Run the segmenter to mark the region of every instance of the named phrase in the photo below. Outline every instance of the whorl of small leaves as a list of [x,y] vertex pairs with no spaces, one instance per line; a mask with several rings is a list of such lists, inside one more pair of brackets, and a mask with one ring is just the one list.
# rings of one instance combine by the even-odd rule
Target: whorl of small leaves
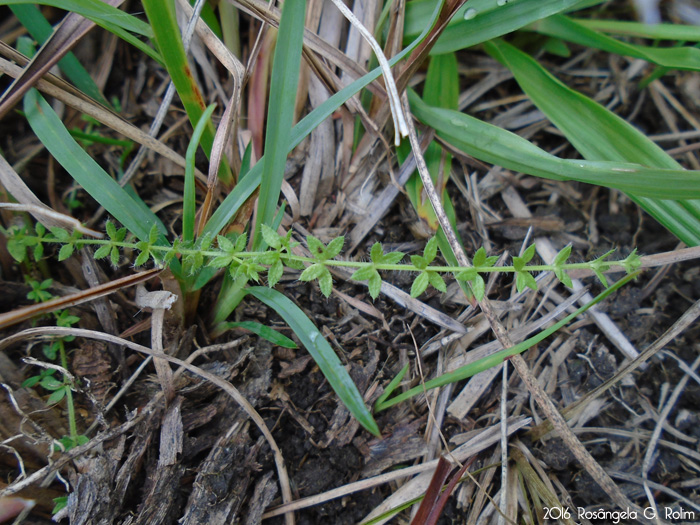
[[608,282],[604,274],[615,266],[631,273],[639,268],[642,262],[635,249],[627,258],[617,261],[606,260],[614,251],[608,252],[593,261],[585,263],[568,263],[572,249],[570,245],[563,248],[549,265],[531,265],[536,250],[534,244],[526,248],[521,255],[512,258],[512,266],[495,268],[498,256],[489,256],[483,247],[476,250],[470,267],[458,268],[433,265],[437,255],[437,238],[432,238],[427,242],[422,255],[410,255],[410,263],[402,262],[407,255],[397,251],[385,253],[381,243],[375,243],[370,250],[370,261],[350,261],[337,259],[344,245],[344,237],[337,237],[326,244],[312,235],[305,237],[311,257],[296,256],[294,250],[300,243],[292,240],[292,232],[281,235],[267,225],[262,227],[262,237],[267,247],[265,251],[247,252],[247,234],[211,237],[205,236],[193,241],[175,240],[171,246],[158,245],[158,231],[155,224],[151,229],[147,240],[133,241],[126,228],[118,228],[110,221],[106,221],[106,240],[82,238],[79,232],[71,232],[58,228],[48,230],[38,223],[31,233],[26,226],[14,226],[0,230],[7,238],[8,251],[17,262],[25,262],[29,249],[35,260],[43,258],[45,243],[60,244],[58,260],[68,259],[76,249],[88,245],[97,246],[94,256],[98,259],[108,258],[113,267],[118,265],[124,249],[135,250],[134,266],[142,266],[152,259],[156,265],[166,266],[176,257],[181,258],[186,274],[195,275],[205,266],[226,269],[233,278],[243,277],[258,282],[266,272],[268,286],[273,287],[279,282],[286,268],[301,271],[299,281],[317,281],[323,296],[329,297],[334,286],[330,269],[335,266],[355,268],[351,280],[366,282],[371,298],[376,300],[381,290],[383,271],[408,271],[416,274],[410,290],[411,296],[418,297],[430,286],[443,293],[448,290],[443,273],[452,273],[457,280],[467,282],[478,301],[484,299],[486,286],[483,274],[497,271],[514,273],[518,293],[527,289],[538,290],[533,271],[552,271],[563,286],[572,287],[572,280],[568,272],[573,269],[589,269],[607,288]]

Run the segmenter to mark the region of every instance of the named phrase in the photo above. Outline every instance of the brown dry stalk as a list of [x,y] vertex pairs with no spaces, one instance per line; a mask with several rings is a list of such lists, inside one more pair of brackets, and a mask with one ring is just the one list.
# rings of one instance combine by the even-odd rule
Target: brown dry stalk
[[39,315],[46,314],[56,310],[78,305],[115,292],[123,288],[144,282],[160,273],[162,269],[157,268],[131,275],[73,294],[37,304],[14,310],[0,315],[0,330]]

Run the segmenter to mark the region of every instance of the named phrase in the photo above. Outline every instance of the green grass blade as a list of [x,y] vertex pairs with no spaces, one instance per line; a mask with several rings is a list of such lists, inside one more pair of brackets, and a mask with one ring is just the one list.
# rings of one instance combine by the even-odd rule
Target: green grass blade
[[113,33],[143,52],[158,62],[163,63],[160,55],[149,46],[131,33],[153,39],[153,32],[148,24],[131,15],[109,5],[103,2],[97,2],[93,0],[43,0],[38,2],[34,0],[0,0],[0,6],[5,5],[39,4],[46,5],[77,13],[94,22],[101,27]]
[[37,4],[46,5],[77,13],[97,23],[113,24],[126,30],[149,38],[153,38],[153,32],[148,24],[129,14],[105,3],[91,0],[0,0],[0,5],[8,5]]
[[255,250],[262,244],[261,225],[270,225],[275,214],[283,180],[290,134],[293,123],[296,96],[299,77],[305,18],[305,0],[285,0],[282,10],[275,48],[271,77],[269,102],[268,106],[264,152],[262,175],[258,204],[258,212],[253,246]]
[[186,152],[186,158],[185,181],[183,193],[183,230],[182,235],[184,241],[190,241],[194,240],[194,230],[196,210],[195,177],[195,160],[196,154],[201,138],[215,108],[216,104],[211,104],[202,114],[195,127]]
[[700,171],[679,170],[648,167],[630,163],[563,159],[553,156],[524,139],[512,133],[459,112],[426,106],[414,92],[410,91],[409,96],[413,112],[420,120],[434,128],[441,137],[466,153],[484,161],[516,171],[554,180],[573,180],[628,191],[641,196],[675,199],[685,197],[700,198]]
[[35,134],[64,169],[101,205],[116,219],[130,231],[142,240],[148,240],[149,232],[153,224],[157,224],[162,234],[168,234],[162,224],[154,214],[136,203],[124,189],[97,164],[75,141],[51,107],[35,89],[30,89],[24,97],[24,112]]
[[[72,83],[85,94],[106,106],[110,106],[89,74],[71,51],[65,57],[60,60],[58,64],[61,70]],[[39,44],[43,44],[51,35],[53,31],[51,24],[47,21],[36,5],[11,5],[10,8],[23,26],[28,30],[31,35]]]
[[635,36],[657,40],[672,40],[692,42],[700,42],[700,32],[696,26],[676,24],[666,24],[662,23],[653,25],[635,22],[612,20],[582,19],[573,19],[576,23],[592,30],[611,34]]
[[[163,58],[166,67],[186,111],[193,128],[199,121],[205,109],[205,104],[203,98],[190,69],[182,42],[180,29],[177,23],[174,2],[173,0],[144,0],[143,5],[153,30],[156,42]],[[204,130],[201,140],[202,148],[209,159],[215,135],[214,125],[209,121]],[[222,160],[222,167],[219,171],[219,177],[226,184],[231,184],[232,176],[227,163]]]
[[[616,115],[585,96],[567,87],[539,65],[533,58],[502,41],[496,40],[486,45],[486,49],[507,66],[513,73],[523,90],[586,159],[593,160],[632,162],[687,174],[697,173],[683,170],[681,166],[658,146],[635,128]],[[642,195],[634,185],[625,191],[657,220],[688,245],[700,245],[700,202],[684,198],[697,198],[696,195],[677,193],[671,197],[682,201],[657,200],[662,194]],[[665,185],[669,181],[660,173],[656,176],[658,184]]]
[[249,331],[267,340],[273,344],[279,346],[286,348],[294,349],[298,348],[295,342],[277,331],[267,326],[260,323],[249,321],[244,321],[240,322],[228,322],[222,323],[221,327],[223,330],[241,328]]
[[311,320],[305,315],[301,309],[285,296],[276,290],[265,287],[249,287],[246,291],[274,310],[281,316],[294,332],[315,361],[333,389],[343,403],[363,427],[376,436],[381,436],[378,426],[364,402],[362,396],[332,348]]
[[[455,51],[469,47],[514,31],[543,18],[568,10],[579,4],[580,0],[514,0],[502,6],[495,0],[471,0],[460,8],[431,51],[432,56]],[[419,0],[407,3],[404,39],[411,39],[424,27],[427,15],[432,6],[432,0]],[[475,17],[468,20],[464,19],[465,13],[475,13]]]
[[[353,82],[335,94],[311,112],[292,128],[290,140],[285,152],[289,153],[293,149],[324,120],[330,116],[343,104],[362,89],[381,76],[380,67],[375,69],[359,79]],[[238,185],[231,192],[212,215],[203,230],[203,234],[217,235],[228,223],[241,206],[260,184],[264,155]],[[414,50],[427,35],[435,23],[442,8],[443,0],[439,0],[436,4],[426,28],[409,46],[388,62],[392,67]]]
[[555,324],[532,337],[510,348],[499,351],[493,354],[428,381],[381,403],[375,403],[375,413],[383,410],[428,390],[466,379],[478,373],[498,365],[513,356],[523,352],[551,335],[594,305],[603,300],[633,279],[637,277],[640,272],[636,272],[622,278],[597,296],[591,301]]
[[651,47],[626,43],[597,32],[563,15],[555,15],[532,24],[530,28],[542,34],[572,42],[585,46],[625,56],[640,58],[661,66],[678,69],[700,70],[700,49],[693,47]]

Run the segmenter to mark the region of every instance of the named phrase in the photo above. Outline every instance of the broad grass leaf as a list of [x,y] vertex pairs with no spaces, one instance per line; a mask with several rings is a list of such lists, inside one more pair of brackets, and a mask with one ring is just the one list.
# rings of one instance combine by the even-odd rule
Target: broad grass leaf
[[[522,89],[585,158],[593,161],[597,160],[636,163],[644,165],[645,178],[632,171],[611,173],[611,182],[623,190],[648,213],[688,245],[700,245],[700,201],[694,192],[683,190],[677,175],[700,180],[700,173],[682,169],[678,163],[641,132],[613,113],[581,94],[569,88],[555,78],[531,57],[507,43],[497,40],[487,44],[485,48],[511,70]],[[623,177],[630,183],[623,187],[616,184]],[[588,181],[606,186],[605,181]]]

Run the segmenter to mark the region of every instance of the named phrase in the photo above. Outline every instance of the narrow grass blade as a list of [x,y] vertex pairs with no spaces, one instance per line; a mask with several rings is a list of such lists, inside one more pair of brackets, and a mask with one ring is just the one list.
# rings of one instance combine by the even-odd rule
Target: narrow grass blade
[[149,25],[141,20],[104,2],[97,2],[92,0],[0,0],[0,5],[40,4],[55,7],[70,12],[74,12],[97,23],[112,24],[126,30],[149,38],[153,38],[153,33]]
[[182,235],[184,241],[192,241],[194,238],[194,230],[196,210],[195,193],[195,158],[198,147],[206,126],[210,121],[211,116],[217,105],[211,103],[202,114],[195,127],[187,149],[186,158],[185,183],[183,193],[183,230]]
[[254,241],[254,250],[262,245],[261,225],[270,225],[275,214],[283,180],[290,134],[293,122],[295,102],[299,76],[303,40],[306,2],[302,0],[285,0],[282,10],[272,68],[265,140],[263,167],[258,206],[258,213]]
[[154,213],[138,205],[122,187],[111,177],[77,144],[51,107],[36,90],[32,89],[24,97],[24,111],[31,127],[39,139],[62,166],[90,195],[124,226],[142,240],[148,240],[149,232],[153,224],[157,224],[162,235],[168,234]]
[[94,22],[101,27],[115,34],[161,64],[162,62],[160,55],[146,43],[140,40],[133,33],[152,40],[154,36],[150,26],[141,20],[102,1],[98,2],[93,0],[43,0],[38,2],[34,0],[0,0],[0,5],[43,4],[78,14]]
[[[153,30],[156,42],[161,53],[166,67],[186,111],[193,128],[201,118],[205,108],[204,100],[192,74],[182,42],[180,30],[176,19],[175,6],[173,0],[144,0],[143,5]],[[204,130],[201,141],[203,149],[209,159],[215,135],[214,125],[209,122]],[[231,184],[232,176],[227,163],[223,160],[219,175],[220,179],[226,184]]]
[[626,43],[597,32],[563,15],[554,15],[533,24],[530,28],[540,33],[589,47],[625,56],[640,58],[661,66],[678,69],[700,70],[700,49],[693,47],[650,47]]
[[676,24],[667,24],[663,23],[650,25],[638,22],[612,20],[592,19],[571,19],[576,23],[592,30],[611,34],[635,36],[657,40],[673,40],[691,42],[700,42],[700,32],[696,26]]
[[[108,103],[91,77],[73,53],[69,52],[58,63],[61,70],[72,83],[84,93],[104,105],[110,107]],[[35,5],[13,5],[9,7],[23,26],[28,30],[31,35],[39,44],[43,44],[52,34],[53,28]]]
[[364,402],[362,396],[332,348],[311,320],[288,298],[276,290],[265,287],[249,287],[246,291],[276,311],[286,322],[309,352],[335,392],[343,403],[363,427],[376,436],[381,436],[378,426]]
[[249,321],[245,321],[241,322],[225,322],[220,326],[222,330],[241,328],[249,331],[267,340],[273,344],[279,346],[292,349],[298,348],[295,342],[277,331],[267,326],[260,323]]
[[579,308],[574,312],[536,335],[510,348],[505,349],[428,381],[390,399],[375,404],[375,412],[379,412],[425,391],[469,378],[478,373],[498,365],[504,361],[530,348],[558,330],[593,306],[607,297],[638,276],[640,272],[635,272],[622,278],[597,296],[589,303]]
[[563,159],[553,156],[517,135],[462,113],[428,106],[413,92],[409,91],[409,98],[413,112],[420,120],[434,128],[444,139],[466,153],[479,159],[516,171],[554,180],[573,180],[622,190],[641,196],[665,199],[700,198],[700,172],[688,170],[658,168],[623,162],[576,160]]
[[[670,156],[638,130],[616,115],[585,96],[569,88],[555,78],[528,55],[499,39],[486,44],[486,49],[511,70],[523,90],[586,159],[593,160],[632,162],[691,175],[697,172],[686,171]],[[657,220],[688,245],[700,245],[700,201],[687,199],[697,199],[696,195],[675,191],[672,197],[680,200],[659,200],[664,194],[643,194],[634,184],[626,190],[630,196]],[[656,183],[663,185],[670,184],[670,180],[660,173],[656,177]]]
[[[288,153],[294,148],[324,120],[333,114],[337,109],[354,95],[375,80],[381,75],[381,68],[376,68],[370,73],[355,81],[335,94],[301,120],[292,129],[286,152]],[[264,155],[247,175],[231,192],[212,215],[205,227],[202,234],[217,235],[226,225],[236,213],[241,206],[260,184]],[[426,28],[407,48],[390,60],[389,64],[393,66],[413,51],[428,34],[432,28],[442,8],[444,0],[440,0],[436,4]]]
[[[457,12],[431,51],[432,56],[467,48],[514,31],[543,18],[568,10],[580,3],[580,0],[514,0],[501,6],[496,0],[471,0]],[[404,39],[411,39],[424,27],[426,18],[432,6],[432,0],[419,0],[407,3]]]

